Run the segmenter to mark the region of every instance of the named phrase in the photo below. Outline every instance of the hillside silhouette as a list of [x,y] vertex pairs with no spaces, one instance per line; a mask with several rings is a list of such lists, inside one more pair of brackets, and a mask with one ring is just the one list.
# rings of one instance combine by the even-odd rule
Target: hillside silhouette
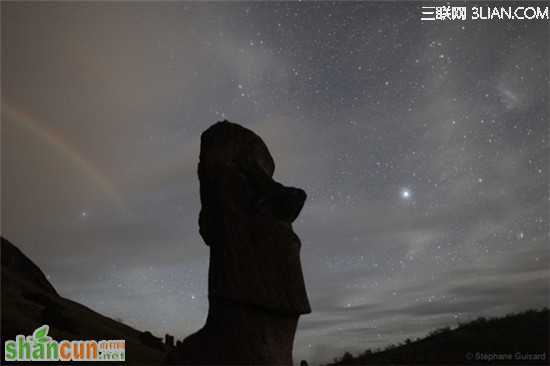
[[[1,241],[1,282],[2,288],[1,305],[1,336],[2,342],[15,338],[17,334],[30,335],[35,329],[44,324],[50,325],[50,335],[55,339],[83,340],[92,339],[126,339],[126,364],[159,364],[169,348],[162,343],[160,338],[155,337],[148,331],[142,332],[122,323],[100,314],[83,305],[60,296],[39,267],[18,248],[2,236]],[[4,361],[3,346],[1,353],[2,363],[10,363]],[[12,364],[22,364],[20,361]],[[58,362],[64,364],[68,362]]]
[[381,349],[368,350],[356,356],[346,353],[328,365],[368,365],[409,364],[452,364],[545,365],[549,364],[550,340],[549,336],[550,322],[550,313],[548,307],[538,310],[530,310],[495,318],[486,318],[482,317],[466,323],[461,323],[453,328],[447,327],[438,329],[430,333],[425,337],[414,340],[407,339],[402,343]]
[[[52,336],[57,339],[127,339],[127,364],[160,364],[170,347],[147,331],[142,332],[98,313],[76,302],[61,297],[38,266],[9,241],[1,237],[2,281],[2,319],[1,340],[14,339],[16,334],[31,334],[36,327],[45,323],[50,325]],[[441,364],[549,365],[550,343],[550,310],[545,308],[538,310],[530,310],[497,318],[479,318],[452,328],[448,327],[438,329],[421,338],[414,340],[406,339],[402,343],[381,349],[369,349],[356,356],[346,353],[328,365]]]

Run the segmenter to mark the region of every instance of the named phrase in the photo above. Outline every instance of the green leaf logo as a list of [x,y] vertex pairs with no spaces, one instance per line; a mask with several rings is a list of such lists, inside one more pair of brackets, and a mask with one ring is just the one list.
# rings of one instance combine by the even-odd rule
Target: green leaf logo
[[49,330],[49,326],[47,325],[43,325],[35,330],[33,333],[33,337],[36,342],[40,343],[44,343],[50,340],[52,338],[48,336],[47,335],[47,334]]

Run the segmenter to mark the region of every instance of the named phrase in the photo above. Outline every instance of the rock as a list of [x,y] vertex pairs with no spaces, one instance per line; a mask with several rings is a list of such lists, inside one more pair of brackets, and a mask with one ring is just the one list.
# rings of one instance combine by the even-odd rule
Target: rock
[[174,348],[174,336],[167,334],[165,336],[165,345],[171,349],[172,348]]
[[143,331],[138,337],[139,341],[143,344],[150,347],[159,349],[163,349],[163,346],[162,339],[153,335],[150,331]]
[[209,309],[206,323],[202,329],[186,338],[166,359],[169,364],[292,364],[292,351],[294,336],[299,316],[311,311],[305,288],[300,259],[300,240],[292,229],[292,224],[304,205],[306,194],[302,189],[284,186],[273,180],[274,162],[266,146],[259,136],[244,127],[224,120],[213,125],[202,134],[198,172],[200,184],[201,211],[199,217],[200,235],[210,248],[209,281],[208,289]]

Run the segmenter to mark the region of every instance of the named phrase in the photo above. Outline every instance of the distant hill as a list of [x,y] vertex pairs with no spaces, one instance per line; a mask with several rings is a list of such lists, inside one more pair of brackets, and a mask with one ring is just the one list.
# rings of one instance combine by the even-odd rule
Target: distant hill
[[412,341],[408,339],[402,344],[389,346],[382,350],[368,350],[357,356],[346,353],[329,365],[377,365],[400,364],[450,364],[519,365],[549,365],[550,341],[549,335],[550,323],[549,310],[545,308],[541,310],[531,310],[498,318],[479,318],[473,321],[459,325],[453,329],[448,327],[439,329],[431,333],[426,337]]
[[[160,364],[167,350],[161,341],[153,336],[148,332],[141,332],[133,328],[102,315],[80,304],[60,296],[39,267],[35,264],[14,245],[4,238],[1,238],[1,309],[2,313],[1,324],[1,336],[2,344],[7,340],[15,338],[17,334],[31,335],[35,329],[44,324],[50,327],[49,335],[55,339],[80,340],[101,340],[122,339],[126,340],[126,364]],[[4,365],[3,345],[1,362]]]

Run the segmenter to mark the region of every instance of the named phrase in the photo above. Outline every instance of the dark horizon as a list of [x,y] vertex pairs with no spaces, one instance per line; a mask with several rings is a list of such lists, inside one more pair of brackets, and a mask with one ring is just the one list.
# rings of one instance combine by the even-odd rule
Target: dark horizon
[[247,3],[54,3],[2,2],[2,233],[42,268],[60,294],[138,329],[183,338],[203,326],[207,310],[208,249],[198,234],[199,192],[197,174],[200,132],[223,118],[243,125],[260,135],[275,158],[275,179],[304,189],[309,197],[293,228],[302,241],[301,260],[312,313],[301,317],[294,346],[295,362],[325,363],[346,352],[358,352],[426,334],[436,328],[483,316],[494,316],[549,305],[549,157],[548,90],[550,85],[548,24],[543,21],[478,21],[420,22],[420,3]]

